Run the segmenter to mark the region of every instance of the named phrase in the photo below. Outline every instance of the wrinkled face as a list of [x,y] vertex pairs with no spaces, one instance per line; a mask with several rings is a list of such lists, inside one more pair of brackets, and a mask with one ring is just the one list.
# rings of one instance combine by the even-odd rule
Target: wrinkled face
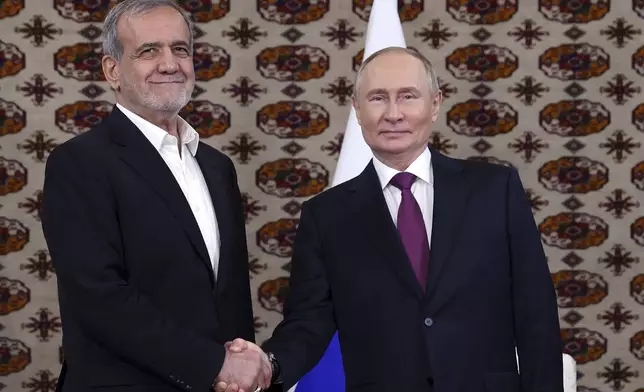
[[358,94],[354,99],[354,107],[366,142],[377,156],[384,157],[406,154],[420,154],[426,147],[429,142],[432,124],[437,119],[442,98],[440,91],[432,94],[426,71],[421,61],[407,53],[394,51],[382,54],[376,58],[365,68],[359,82]]
[[195,82],[192,53],[189,46],[189,29],[182,16],[175,10],[169,7],[159,7],[145,14],[136,16],[125,15],[120,18],[117,25],[118,36],[124,50],[123,56],[120,62],[107,56],[103,60],[103,69],[107,79],[115,90],[119,100],[139,113],[154,112],[176,113],[187,104],[191,96]]

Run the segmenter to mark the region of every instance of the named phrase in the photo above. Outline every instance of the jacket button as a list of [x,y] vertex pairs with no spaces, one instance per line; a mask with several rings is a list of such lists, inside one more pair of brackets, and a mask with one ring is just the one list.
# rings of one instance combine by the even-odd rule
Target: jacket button
[[433,322],[432,318],[426,317],[428,318],[425,318],[424,322],[425,326],[430,327],[433,325]]

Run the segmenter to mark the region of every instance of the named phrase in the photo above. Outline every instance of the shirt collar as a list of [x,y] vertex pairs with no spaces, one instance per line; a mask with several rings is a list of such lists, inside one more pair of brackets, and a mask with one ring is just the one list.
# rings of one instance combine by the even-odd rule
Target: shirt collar
[[[127,109],[122,105],[118,103],[116,105],[134,124],[144,135],[159,152],[164,145],[176,145],[176,138],[168,133],[164,130],[131,111]],[[194,157],[197,152],[199,141],[199,135],[189,123],[178,115],[178,127],[181,143],[185,145]]]
[[[418,158],[410,164],[408,168],[404,171],[415,175],[419,179],[430,185],[433,185],[433,171],[431,167],[431,152],[427,147]],[[374,156],[373,163],[379,179],[382,189],[384,190],[394,176],[401,172],[388,166]]]

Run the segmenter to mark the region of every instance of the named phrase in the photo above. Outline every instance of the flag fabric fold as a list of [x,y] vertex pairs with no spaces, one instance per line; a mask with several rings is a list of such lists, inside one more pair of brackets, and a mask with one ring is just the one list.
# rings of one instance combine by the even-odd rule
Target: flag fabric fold
[[[399,17],[397,0],[374,0],[371,8],[367,31],[363,60],[378,50],[388,47],[406,47],[402,26]],[[352,106],[346,126],[338,161],[331,186],[335,186],[353,178],[360,174],[372,158],[372,152],[365,142],[357,120],[355,111]],[[293,387],[289,392],[345,392],[345,380],[337,331],[323,357],[318,364]]]

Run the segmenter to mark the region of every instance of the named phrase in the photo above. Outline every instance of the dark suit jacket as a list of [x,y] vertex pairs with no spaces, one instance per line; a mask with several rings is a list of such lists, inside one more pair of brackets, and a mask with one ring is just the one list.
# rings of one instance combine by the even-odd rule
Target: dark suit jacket
[[[265,350],[273,352],[282,367],[285,391],[318,362],[337,327],[343,357],[347,391],[524,392],[563,392],[562,356],[556,298],[547,263],[531,210],[516,170],[492,164],[448,158],[432,150],[435,200],[427,289],[425,294],[416,279],[388,210],[375,169],[371,163],[358,177],[332,188],[304,203],[294,249],[289,295],[285,302],[284,319],[264,346]],[[520,376],[517,372],[515,344],[520,354]]]
[[254,334],[244,219],[235,170],[230,158],[200,142],[196,157],[208,185],[218,221],[221,243],[218,277],[216,281],[202,236],[193,214],[176,180],[155,148],[124,114],[115,108],[109,117],[93,129],[64,143],[53,151],[46,164],[42,219],[43,229],[58,279],[59,300],[63,325],[65,364],[59,384],[63,391],[88,391],[95,387],[107,387],[100,391],[208,391],[222,366],[225,353],[222,343],[240,336],[254,341]]

